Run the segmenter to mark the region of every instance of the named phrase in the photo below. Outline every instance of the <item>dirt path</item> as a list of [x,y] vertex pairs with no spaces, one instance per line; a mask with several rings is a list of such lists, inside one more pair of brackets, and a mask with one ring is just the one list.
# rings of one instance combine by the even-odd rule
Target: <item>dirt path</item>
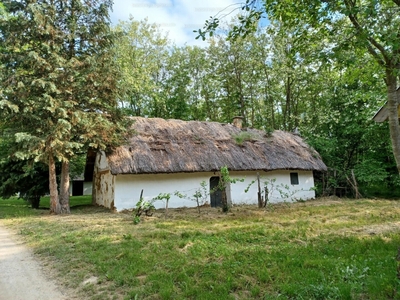
[[13,234],[4,227],[0,221],[0,300],[67,300],[71,298],[61,291],[59,287],[53,282],[46,277],[45,272],[40,263],[35,260],[30,250],[20,242],[16,238]]

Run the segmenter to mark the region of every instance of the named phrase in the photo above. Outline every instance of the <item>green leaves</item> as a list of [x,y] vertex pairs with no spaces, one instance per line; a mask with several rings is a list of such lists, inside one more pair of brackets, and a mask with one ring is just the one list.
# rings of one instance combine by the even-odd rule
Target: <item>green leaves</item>
[[69,1],[58,0],[49,2],[40,0],[28,1],[17,1],[9,0],[2,2],[9,13],[10,18],[0,18],[0,61],[2,68],[0,83],[2,90],[0,102],[2,108],[0,115],[6,124],[15,131],[15,140],[16,146],[15,157],[22,159],[29,158],[49,164],[52,177],[52,205],[57,203],[57,186],[54,168],[54,159],[67,162],[78,152],[85,151],[88,146],[101,149],[118,144],[121,140],[123,133],[129,126],[121,125],[121,116],[117,110],[117,93],[116,86],[119,79],[119,72],[115,65],[114,53],[111,47],[113,36],[110,31],[108,11],[112,4],[109,0]]
[[127,113],[131,115],[147,115],[154,116],[160,107],[153,108],[160,95],[159,96],[160,84],[163,78],[164,67],[168,56],[167,39],[161,32],[160,28],[153,24],[148,24],[147,21],[136,21],[131,18],[129,22],[120,22],[113,31],[118,37],[115,42],[115,53],[119,68],[122,74],[121,79],[118,83],[118,87],[120,94],[120,103]]
[[4,110],[7,108],[9,109],[11,113],[17,113],[19,112],[19,108],[18,105],[13,104],[11,101],[5,100],[0,100],[0,108]]
[[214,35],[215,31],[219,26],[220,24],[220,20],[216,17],[214,17],[210,16],[210,19],[205,21],[205,25],[204,25],[203,29],[193,30],[194,33],[198,33],[198,34],[195,38],[195,39],[199,39],[200,38],[204,41],[205,41],[207,37],[207,33],[211,38]]
[[[5,118],[13,121],[15,126],[22,124],[33,124],[31,136],[40,131],[49,141],[59,137],[66,141],[77,136],[83,137],[94,136],[86,134],[86,130],[94,130],[84,118],[90,114],[80,114],[79,118],[72,114],[78,110],[89,111],[101,111],[113,114],[111,107],[116,107],[116,93],[115,86],[118,76],[113,66],[112,51],[101,45],[110,45],[111,38],[108,21],[109,1],[90,1],[86,3],[79,1],[67,4],[57,0],[53,5],[36,1],[32,2],[20,1],[5,1],[6,8],[12,8],[13,26],[9,26],[12,19],[1,19],[0,29],[4,46],[2,60],[5,72],[2,78],[3,86],[7,87],[2,94],[1,106],[10,109],[2,112]],[[96,132],[103,130],[110,132],[109,128],[102,129],[101,122],[97,122]],[[8,84],[9,80],[18,82],[16,86]],[[108,127],[113,125],[109,122],[104,122]],[[68,18],[70,14],[74,15],[73,19]],[[59,155],[63,156],[61,146]],[[30,28],[37,28],[33,32]],[[66,142],[66,149],[70,148]],[[85,142],[81,140],[82,147]]]

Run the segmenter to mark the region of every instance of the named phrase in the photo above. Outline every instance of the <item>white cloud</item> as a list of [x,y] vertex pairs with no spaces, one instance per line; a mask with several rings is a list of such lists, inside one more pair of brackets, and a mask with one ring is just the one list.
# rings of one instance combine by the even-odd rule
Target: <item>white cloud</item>
[[117,24],[119,20],[128,20],[131,14],[134,19],[139,21],[147,18],[149,23],[157,23],[163,31],[168,32],[168,37],[179,46],[186,45],[204,45],[207,43],[200,40],[195,40],[196,34],[192,31],[202,28],[209,17],[214,15],[228,13],[239,6],[239,0],[205,0],[201,1],[191,0],[114,0],[113,12],[111,14],[111,20],[113,24]]

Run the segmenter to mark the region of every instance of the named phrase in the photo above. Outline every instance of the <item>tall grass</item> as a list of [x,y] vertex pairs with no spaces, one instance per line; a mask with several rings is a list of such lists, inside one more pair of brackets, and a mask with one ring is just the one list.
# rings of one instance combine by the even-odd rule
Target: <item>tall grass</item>
[[[3,222],[17,230],[34,250],[36,254],[57,270],[60,278],[64,279],[68,286],[77,290],[81,299],[399,299],[400,283],[396,275],[397,263],[395,259],[400,242],[400,202],[380,200],[321,200],[287,205],[274,205],[265,210],[243,206],[235,207],[229,214],[224,214],[215,209],[203,209],[200,217],[195,209],[178,209],[169,211],[167,219],[162,210],[134,226],[132,214],[118,214],[99,208],[86,206],[74,210],[70,216],[29,215],[3,218]],[[0,211],[4,208],[0,200]]]

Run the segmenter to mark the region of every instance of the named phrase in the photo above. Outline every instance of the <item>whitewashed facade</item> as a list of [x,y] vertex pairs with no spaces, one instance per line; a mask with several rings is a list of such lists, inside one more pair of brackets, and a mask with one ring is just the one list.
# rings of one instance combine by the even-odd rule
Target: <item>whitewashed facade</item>
[[[213,207],[221,206],[224,195],[220,188],[220,179],[219,174],[221,167],[227,167],[231,178],[237,180],[226,187],[226,200],[233,205],[248,204],[258,204],[258,194],[259,186],[263,198],[267,195],[269,203],[310,199],[315,197],[313,172],[325,172],[327,168],[319,154],[306,143],[298,134],[276,130],[270,133],[258,129],[241,127],[242,118],[236,116],[232,124],[198,121],[188,121],[169,119],[133,117],[131,131],[125,144],[108,150],[107,154],[101,151],[88,153],[85,178],[93,178],[93,200],[98,204],[118,211],[135,208],[136,204],[140,199],[141,191],[145,200],[150,201],[162,195],[170,197],[168,207],[194,207],[198,204],[194,198],[195,193],[201,192],[201,204],[209,204]],[[166,204],[159,200],[153,204],[158,208],[164,208]],[[261,177],[258,185],[257,173]],[[204,190],[200,184],[204,182]]]
[[[169,193],[171,196],[168,206],[172,208],[183,207],[195,207],[197,204],[193,196],[196,191],[200,189],[200,183],[204,180],[207,184],[207,196],[204,200],[210,205],[210,178],[217,176],[214,172],[179,173],[161,174],[127,174],[113,175],[110,173],[106,157],[104,153],[99,152],[96,157],[95,172],[95,180],[96,200],[97,204],[120,211],[134,208],[140,197],[140,194],[143,189],[143,198],[149,201],[161,194]],[[276,170],[268,172],[259,171],[261,188],[264,192],[264,186],[268,187],[269,203],[287,202],[311,199],[315,197],[313,171]],[[243,180],[243,182],[239,181],[230,185],[230,196],[232,205],[247,204],[257,204],[257,196],[258,190],[257,175],[256,171],[248,172],[241,171],[237,172],[230,172],[230,178]],[[165,202],[159,200],[154,202],[155,208],[165,208]],[[176,191],[187,196],[183,198],[173,195]],[[298,181],[293,184],[293,178],[293,174],[297,174]],[[244,191],[251,185],[247,192]]]

